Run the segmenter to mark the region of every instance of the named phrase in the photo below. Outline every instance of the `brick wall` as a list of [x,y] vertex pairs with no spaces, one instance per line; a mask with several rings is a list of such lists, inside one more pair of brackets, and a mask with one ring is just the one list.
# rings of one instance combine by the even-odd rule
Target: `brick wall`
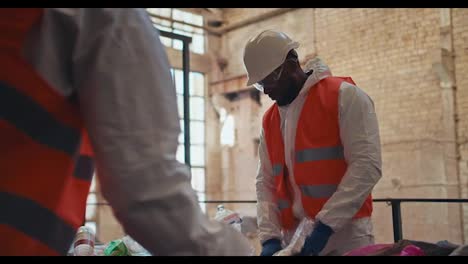
[[277,8],[249,8],[247,13],[244,8],[224,8],[223,11],[223,16],[227,23],[227,25],[232,25],[238,23],[247,19],[252,18],[269,12],[279,9]]
[[[457,164],[450,150],[449,128],[443,126],[446,117],[442,103],[440,80],[432,65],[441,61],[440,32],[440,9],[312,9],[306,8],[297,10],[228,32],[221,38],[222,48],[221,56],[227,58],[229,63],[224,72],[223,79],[245,74],[242,59],[243,48],[247,39],[266,29],[275,29],[283,31],[302,44],[298,51],[300,59],[317,53],[330,67],[335,75],[351,75],[356,83],[373,98],[379,119],[382,143],[384,176],[375,189],[374,198],[396,197],[459,198],[459,188],[457,169],[461,172],[464,197],[468,197],[468,148],[466,143],[468,126],[468,79],[468,23],[466,19],[468,9],[453,9],[453,39],[456,56],[455,61],[457,81],[457,110],[460,120],[458,124],[459,144],[461,159]],[[460,207],[456,205],[412,204],[403,204],[403,227],[405,238],[433,241],[447,239],[454,242],[462,242]],[[390,208],[382,204],[376,204],[374,223],[377,242],[392,241]],[[231,163],[235,172],[242,165],[242,175],[236,175],[250,184],[255,177],[256,165]],[[247,153],[241,153],[242,149],[254,147],[254,143],[248,140],[240,140],[232,149],[232,157],[246,159]],[[262,106],[248,115],[257,117],[252,121],[260,124],[262,113],[272,102],[262,95]],[[225,12],[225,18],[229,20],[229,14],[234,14],[237,21],[241,16],[250,17],[259,10],[245,9]],[[237,123],[250,122],[237,109],[232,112],[238,116]],[[258,126],[251,129],[250,134],[258,135]],[[468,208],[465,212],[465,219],[468,219]]]

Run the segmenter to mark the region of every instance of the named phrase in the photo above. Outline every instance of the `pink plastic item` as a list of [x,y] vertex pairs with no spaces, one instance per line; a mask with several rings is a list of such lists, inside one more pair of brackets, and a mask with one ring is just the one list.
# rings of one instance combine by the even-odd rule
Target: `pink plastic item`
[[[372,255],[377,252],[392,248],[395,244],[374,244],[376,245],[371,245],[352,250],[344,254],[344,256],[367,256]],[[409,245],[405,247],[398,253],[397,254],[393,254],[393,256],[423,256],[425,255],[423,251],[418,247],[413,245]]]
[[410,246],[406,246],[398,255],[399,256],[423,256],[425,255],[423,251],[419,247],[412,245],[408,245]]
[[375,252],[378,251],[385,249],[389,249],[394,245],[392,244],[373,244],[375,245],[371,245],[355,249],[348,252],[343,255],[346,256],[366,256]]

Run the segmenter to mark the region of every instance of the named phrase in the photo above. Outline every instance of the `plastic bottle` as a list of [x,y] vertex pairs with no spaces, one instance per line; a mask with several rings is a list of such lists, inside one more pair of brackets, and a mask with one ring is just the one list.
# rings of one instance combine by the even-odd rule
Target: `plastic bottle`
[[241,227],[242,219],[239,215],[239,214],[230,210],[225,208],[223,204],[217,206],[217,211],[215,216],[215,220],[219,222],[222,222],[231,225],[239,231],[241,231]]
[[93,256],[94,254],[95,235],[93,230],[90,228],[86,226],[81,226],[78,230],[73,244],[74,250],[74,255],[77,256]]

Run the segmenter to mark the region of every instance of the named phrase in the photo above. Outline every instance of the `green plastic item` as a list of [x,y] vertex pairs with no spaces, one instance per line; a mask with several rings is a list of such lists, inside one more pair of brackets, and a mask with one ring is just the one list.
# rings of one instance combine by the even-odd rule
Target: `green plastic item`
[[108,246],[105,248],[104,253],[105,256],[131,256],[131,255],[123,241],[120,239],[116,240],[114,240],[110,242]]

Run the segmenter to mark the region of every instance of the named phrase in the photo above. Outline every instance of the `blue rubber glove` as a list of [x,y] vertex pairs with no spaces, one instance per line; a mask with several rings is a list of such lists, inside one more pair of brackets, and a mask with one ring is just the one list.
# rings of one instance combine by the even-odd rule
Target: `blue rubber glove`
[[271,256],[282,249],[281,245],[281,241],[277,239],[269,239],[262,244],[262,251],[260,255],[261,256]]
[[303,247],[300,254],[302,256],[318,255],[324,248],[326,245],[330,237],[333,233],[333,231],[330,227],[326,225],[319,221],[317,225],[312,232],[306,239]]

